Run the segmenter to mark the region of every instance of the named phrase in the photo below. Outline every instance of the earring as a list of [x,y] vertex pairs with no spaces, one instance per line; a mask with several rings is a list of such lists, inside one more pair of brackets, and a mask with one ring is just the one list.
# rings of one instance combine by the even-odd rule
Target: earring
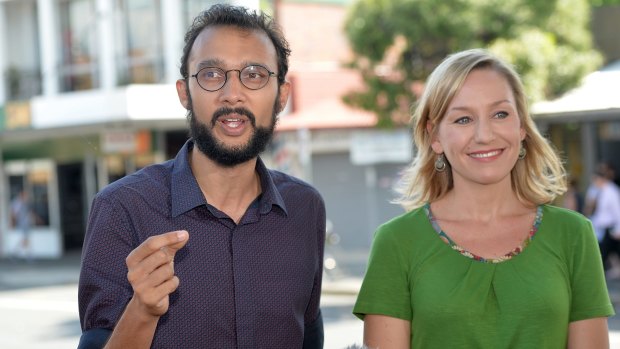
[[447,165],[444,158],[444,154],[439,154],[439,155],[436,159],[434,165],[435,170],[438,172],[442,172],[446,169]]
[[525,158],[527,154],[527,151],[523,144],[522,143],[519,151],[518,158],[521,160]]

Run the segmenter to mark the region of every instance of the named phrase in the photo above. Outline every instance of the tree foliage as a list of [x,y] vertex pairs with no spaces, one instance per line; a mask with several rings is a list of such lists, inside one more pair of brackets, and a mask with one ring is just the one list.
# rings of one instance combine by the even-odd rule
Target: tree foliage
[[590,2],[586,0],[358,0],[352,5],[345,24],[345,31],[356,57],[350,65],[360,71],[367,86],[363,91],[352,92],[345,97],[345,102],[375,112],[379,118],[379,126],[388,126],[408,120],[410,113],[410,108],[421,88],[421,84],[431,72],[448,54],[468,48],[483,47],[512,63],[522,76],[531,101],[553,98],[575,86],[585,74],[597,68],[602,63],[602,57],[593,47],[589,26]]
[[620,0],[590,0],[591,5],[595,7],[605,6],[610,5],[620,5]]

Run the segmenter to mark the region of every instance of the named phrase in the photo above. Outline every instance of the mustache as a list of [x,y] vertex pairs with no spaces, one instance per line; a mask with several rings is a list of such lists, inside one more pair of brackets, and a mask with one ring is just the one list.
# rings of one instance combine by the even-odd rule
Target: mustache
[[253,127],[256,127],[256,119],[254,114],[249,110],[245,108],[240,107],[234,108],[227,107],[223,107],[218,109],[214,112],[211,120],[212,126],[215,126],[218,118],[227,115],[235,113],[236,114],[243,115],[247,117],[251,123]]

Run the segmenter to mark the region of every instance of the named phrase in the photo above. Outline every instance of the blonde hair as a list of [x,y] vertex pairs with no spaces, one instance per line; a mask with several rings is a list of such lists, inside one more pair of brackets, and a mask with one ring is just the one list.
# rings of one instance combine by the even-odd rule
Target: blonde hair
[[412,119],[414,141],[417,149],[415,157],[409,167],[404,171],[400,182],[396,189],[401,196],[393,202],[403,205],[405,209],[410,210],[443,197],[453,188],[453,180],[450,166],[446,158],[447,169],[442,172],[436,172],[434,165],[437,156],[431,148],[432,140],[437,131],[437,127],[433,127],[441,122],[449,105],[462,86],[469,73],[476,69],[491,69],[505,77],[513,92],[519,117],[526,134],[522,144],[526,151],[525,158],[518,160],[511,172],[512,189],[522,203],[539,205],[550,202],[566,191],[566,174],[561,161],[554,149],[538,130],[528,111],[527,101],[521,80],[513,68],[506,63],[482,49],[472,49],[449,55],[431,74],[427,80],[424,92],[417,104]]

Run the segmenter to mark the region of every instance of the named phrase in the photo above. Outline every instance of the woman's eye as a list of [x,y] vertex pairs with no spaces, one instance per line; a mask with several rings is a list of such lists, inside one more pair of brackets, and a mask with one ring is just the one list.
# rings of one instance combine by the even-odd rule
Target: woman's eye
[[495,116],[496,118],[503,119],[509,116],[509,114],[507,112],[501,111],[495,114]]
[[454,123],[459,124],[466,124],[470,122],[471,120],[471,118],[469,117],[460,117],[455,120]]

